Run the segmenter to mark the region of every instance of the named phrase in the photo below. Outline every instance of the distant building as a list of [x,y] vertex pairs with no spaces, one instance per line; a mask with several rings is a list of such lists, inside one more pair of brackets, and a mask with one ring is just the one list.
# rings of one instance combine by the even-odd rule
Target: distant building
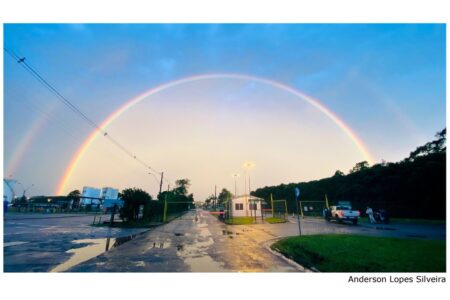
[[45,211],[49,209],[58,209],[69,210],[71,209],[73,204],[73,200],[65,196],[35,196],[28,199],[28,208],[33,211],[39,211],[39,209],[44,209]]
[[81,204],[84,205],[100,205],[101,200],[100,202],[101,194],[102,190],[98,188],[84,186],[81,195]]
[[124,201],[122,199],[118,198],[119,199],[105,199],[103,202],[103,209],[108,210],[115,206],[116,204],[118,208],[122,208],[124,204]]
[[103,187],[101,191],[101,197],[103,200],[108,199],[115,200],[113,199],[118,199],[118,189],[116,189],[109,187]]
[[262,204],[264,203],[264,199],[248,195],[243,195],[232,198],[232,217],[236,217],[255,216],[260,217],[261,215]]
[[103,208],[107,210],[113,208],[115,204],[119,208],[123,207],[123,200],[122,200],[118,198],[119,190],[114,188],[108,187],[103,187],[102,190],[101,197],[103,200]]

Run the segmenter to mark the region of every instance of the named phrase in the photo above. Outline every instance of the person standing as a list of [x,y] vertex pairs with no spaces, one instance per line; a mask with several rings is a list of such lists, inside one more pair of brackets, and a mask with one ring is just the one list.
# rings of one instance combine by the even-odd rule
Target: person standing
[[373,215],[373,212],[372,208],[368,207],[367,206],[366,213],[369,217],[369,219],[372,224],[375,223],[376,223],[376,221]]

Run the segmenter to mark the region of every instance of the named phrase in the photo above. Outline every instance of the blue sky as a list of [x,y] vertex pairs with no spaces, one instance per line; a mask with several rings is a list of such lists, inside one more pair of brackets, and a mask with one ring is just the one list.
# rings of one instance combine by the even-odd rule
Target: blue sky
[[[445,127],[445,25],[433,24],[385,24],[381,25],[329,24],[249,24],[237,25],[168,24],[154,25],[122,24],[117,25],[51,24],[5,24],[4,29],[4,44],[23,56],[69,99],[99,123],[128,99],[152,87],[172,80],[203,73],[239,73],[276,80],[311,95],[338,115],[359,135],[377,160],[397,161],[407,156],[415,147],[432,139],[435,132]],[[4,177],[12,176],[24,182],[37,182],[35,193],[42,194],[52,193],[54,186],[77,147],[89,134],[90,128],[58,102],[12,59],[5,54],[4,63]],[[42,119],[47,120],[30,144],[18,166],[9,171],[8,166],[27,132]],[[276,183],[277,179],[273,178],[260,183]],[[156,161],[154,165],[159,169],[165,168]],[[38,179],[46,173],[46,181]],[[328,169],[323,174],[313,176],[327,176]],[[283,117],[274,115],[274,119]]]

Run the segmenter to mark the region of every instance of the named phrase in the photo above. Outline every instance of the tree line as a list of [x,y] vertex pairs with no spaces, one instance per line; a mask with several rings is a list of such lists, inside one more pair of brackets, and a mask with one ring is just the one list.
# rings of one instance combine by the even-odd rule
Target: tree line
[[190,179],[180,179],[175,181],[175,188],[159,193],[156,199],[152,199],[151,195],[141,189],[133,188],[129,188],[124,190],[119,194],[119,198],[123,200],[124,204],[120,211],[120,218],[125,221],[134,221],[141,220],[145,222],[150,221],[159,222],[163,221],[165,207],[166,205],[166,215],[172,217],[180,214],[194,206],[194,199],[193,194],[188,194],[188,189],[190,185]]
[[421,146],[412,151],[409,156],[401,161],[394,163],[385,161],[371,166],[365,161],[357,163],[347,174],[338,170],[330,177],[312,181],[286,184],[261,188],[254,191],[252,195],[266,199],[272,194],[275,199],[286,199],[288,204],[288,212],[296,211],[294,188],[299,186],[301,190],[300,200],[307,201],[322,201],[327,194],[330,205],[335,204],[339,201],[351,201],[353,208],[364,212],[367,206],[377,209],[386,209],[392,217],[438,219],[445,219],[446,207],[446,128],[435,135],[436,139]]

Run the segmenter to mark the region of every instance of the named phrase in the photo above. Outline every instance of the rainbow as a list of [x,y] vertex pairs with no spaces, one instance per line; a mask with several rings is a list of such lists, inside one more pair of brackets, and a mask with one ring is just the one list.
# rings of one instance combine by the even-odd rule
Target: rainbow
[[38,134],[47,123],[54,112],[57,108],[57,106],[53,104],[43,118],[39,118],[34,121],[27,131],[26,135],[23,137],[13,153],[12,157],[9,161],[8,166],[6,170],[5,177],[10,177],[14,175],[22,162],[24,157],[26,153],[30,148],[33,142],[38,135]]
[[[248,75],[224,73],[216,74],[205,74],[187,77],[166,83],[155,87],[129,100],[111,114],[101,123],[99,127],[104,130],[121,115],[147,97],[158,93],[164,90],[188,83],[202,80],[221,79],[236,79],[253,81],[269,85],[273,87],[278,88],[294,95],[302,99],[316,108],[324,114],[336,124],[351,140],[369,163],[373,164],[374,159],[362,141],[352,129],[332,111],[315,99],[291,87],[276,81]],[[72,158],[59,182],[55,193],[61,196],[64,192],[67,184],[70,180],[73,173],[77,165],[90,146],[97,137],[102,136],[101,131],[97,129],[93,131],[78,149]]]

